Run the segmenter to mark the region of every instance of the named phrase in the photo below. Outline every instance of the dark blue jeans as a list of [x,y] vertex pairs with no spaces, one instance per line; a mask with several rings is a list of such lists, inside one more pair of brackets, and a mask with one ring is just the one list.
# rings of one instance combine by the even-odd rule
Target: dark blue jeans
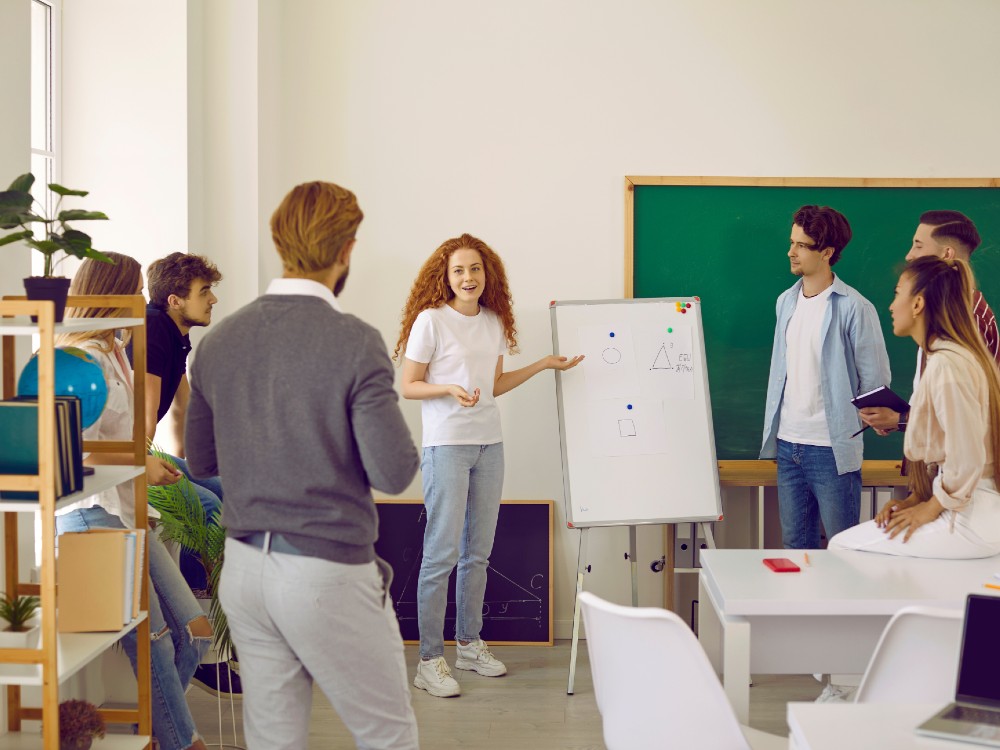
[[785,442],[779,439],[777,443],[777,481],[780,519],[784,547],[790,549],[815,549],[820,547],[820,520],[829,539],[844,530],[858,524],[860,511],[861,470],[838,475],[832,448]]

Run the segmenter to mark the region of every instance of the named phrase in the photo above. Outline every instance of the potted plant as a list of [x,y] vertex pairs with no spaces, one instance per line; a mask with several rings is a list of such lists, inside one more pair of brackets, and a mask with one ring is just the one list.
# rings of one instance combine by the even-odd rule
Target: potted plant
[[[38,620],[35,616],[40,606],[40,599],[36,596],[22,596],[2,594],[0,601],[0,619],[8,623],[6,627],[0,631],[0,647],[11,648],[32,648],[36,646],[39,625]],[[35,643],[31,643],[33,635]]]
[[[208,588],[201,597],[196,591],[212,623],[214,634],[214,647],[221,661],[227,661],[233,657],[233,646],[226,616],[218,597],[218,586],[223,563],[226,531],[217,512],[208,518],[193,486],[186,476],[182,475],[179,481],[172,485],[148,486],[147,493],[149,504],[158,511],[161,539],[174,542],[193,552],[205,571]],[[151,453],[171,463],[170,457],[154,446],[150,446]]]
[[[53,275],[56,267],[68,254],[80,259],[88,258],[113,263],[111,259],[93,247],[90,235],[69,226],[68,221],[107,220],[107,216],[102,212],[60,208],[65,196],[85,197],[89,192],[69,189],[54,183],[49,184],[48,188],[59,197],[52,216],[48,216],[42,211],[35,213],[32,209],[35,200],[30,192],[36,178],[30,173],[17,177],[7,190],[0,193],[0,229],[15,231],[0,238],[0,246],[21,241],[42,253],[44,260],[43,276],[24,278],[25,292],[30,300],[49,299],[55,302],[57,323],[62,321],[70,279]],[[38,239],[29,225],[37,222],[44,226],[44,236]]]
[[93,704],[82,700],[69,700],[59,704],[59,728],[60,750],[89,750],[95,737],[101,738],[105,737],[105,723],[98,710]]

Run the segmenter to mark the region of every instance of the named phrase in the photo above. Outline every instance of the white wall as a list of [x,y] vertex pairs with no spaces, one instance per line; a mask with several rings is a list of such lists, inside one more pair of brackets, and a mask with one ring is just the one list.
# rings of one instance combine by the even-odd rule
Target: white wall
[[69,0],[63,4],[63,75],[62,182],[68,187],[91,191],[77,206],[106,213],[111,221],[90,223],[79,228],[91,231],[96,248],[130,254],[143,264],[188,246],[187,89],[187,10],[185,0],[134,3],[127,0]]

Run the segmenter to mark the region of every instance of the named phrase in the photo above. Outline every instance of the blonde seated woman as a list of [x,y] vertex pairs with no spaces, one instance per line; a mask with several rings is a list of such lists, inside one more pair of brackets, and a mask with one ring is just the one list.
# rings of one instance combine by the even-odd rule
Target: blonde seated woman
[[830,549],[850,549],[906,556],[949,559],[985,558],[1000,553],[1000,494],[997,489],[1000,465],[1000,375],[973,318],[971,302],[975,286],[971,269],[965,261],[922,257],[909,262],[900,277],[890,309],[895,336],[910,336],[923,349],[926,366],[911,400],[910,420],[905,433],[904,452],[910,462],[910,495],[904,500],[890,502],[873,520],[837,534],[829,543]]

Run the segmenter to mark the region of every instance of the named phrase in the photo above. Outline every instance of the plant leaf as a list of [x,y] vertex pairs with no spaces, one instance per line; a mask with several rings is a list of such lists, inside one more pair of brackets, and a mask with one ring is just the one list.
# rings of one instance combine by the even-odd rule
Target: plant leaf
[[13,233],[4,237],[0,238],[0,246],[11,244],[17,241],[28,238],[33,236],[31,230],[24,230],[26,231]]
[[34,183],[35,179],[31,173],[27,173],[19,176],[13,181],[8,189],[10,191],[15,191],[29,193]]
[[106,255],[102,252],[92,247],[87,249],[84,257],[107,263],[113,264],[117,263],[113,259]]
[[47,186],[51,191],[61,196],[75,196],[84,197],[88,195],[90,191],[73,190],[55,183],[51,183]]
[[107,215],[102,212],[96,211],[89,211],[81,209],[67,209],[59,212],[56,220],[62,222],[73,220],[108,220]]
[[28,209],[32,205],[33,199],[30,193],[16,190],[0,191],[0,206],[7,207]]

